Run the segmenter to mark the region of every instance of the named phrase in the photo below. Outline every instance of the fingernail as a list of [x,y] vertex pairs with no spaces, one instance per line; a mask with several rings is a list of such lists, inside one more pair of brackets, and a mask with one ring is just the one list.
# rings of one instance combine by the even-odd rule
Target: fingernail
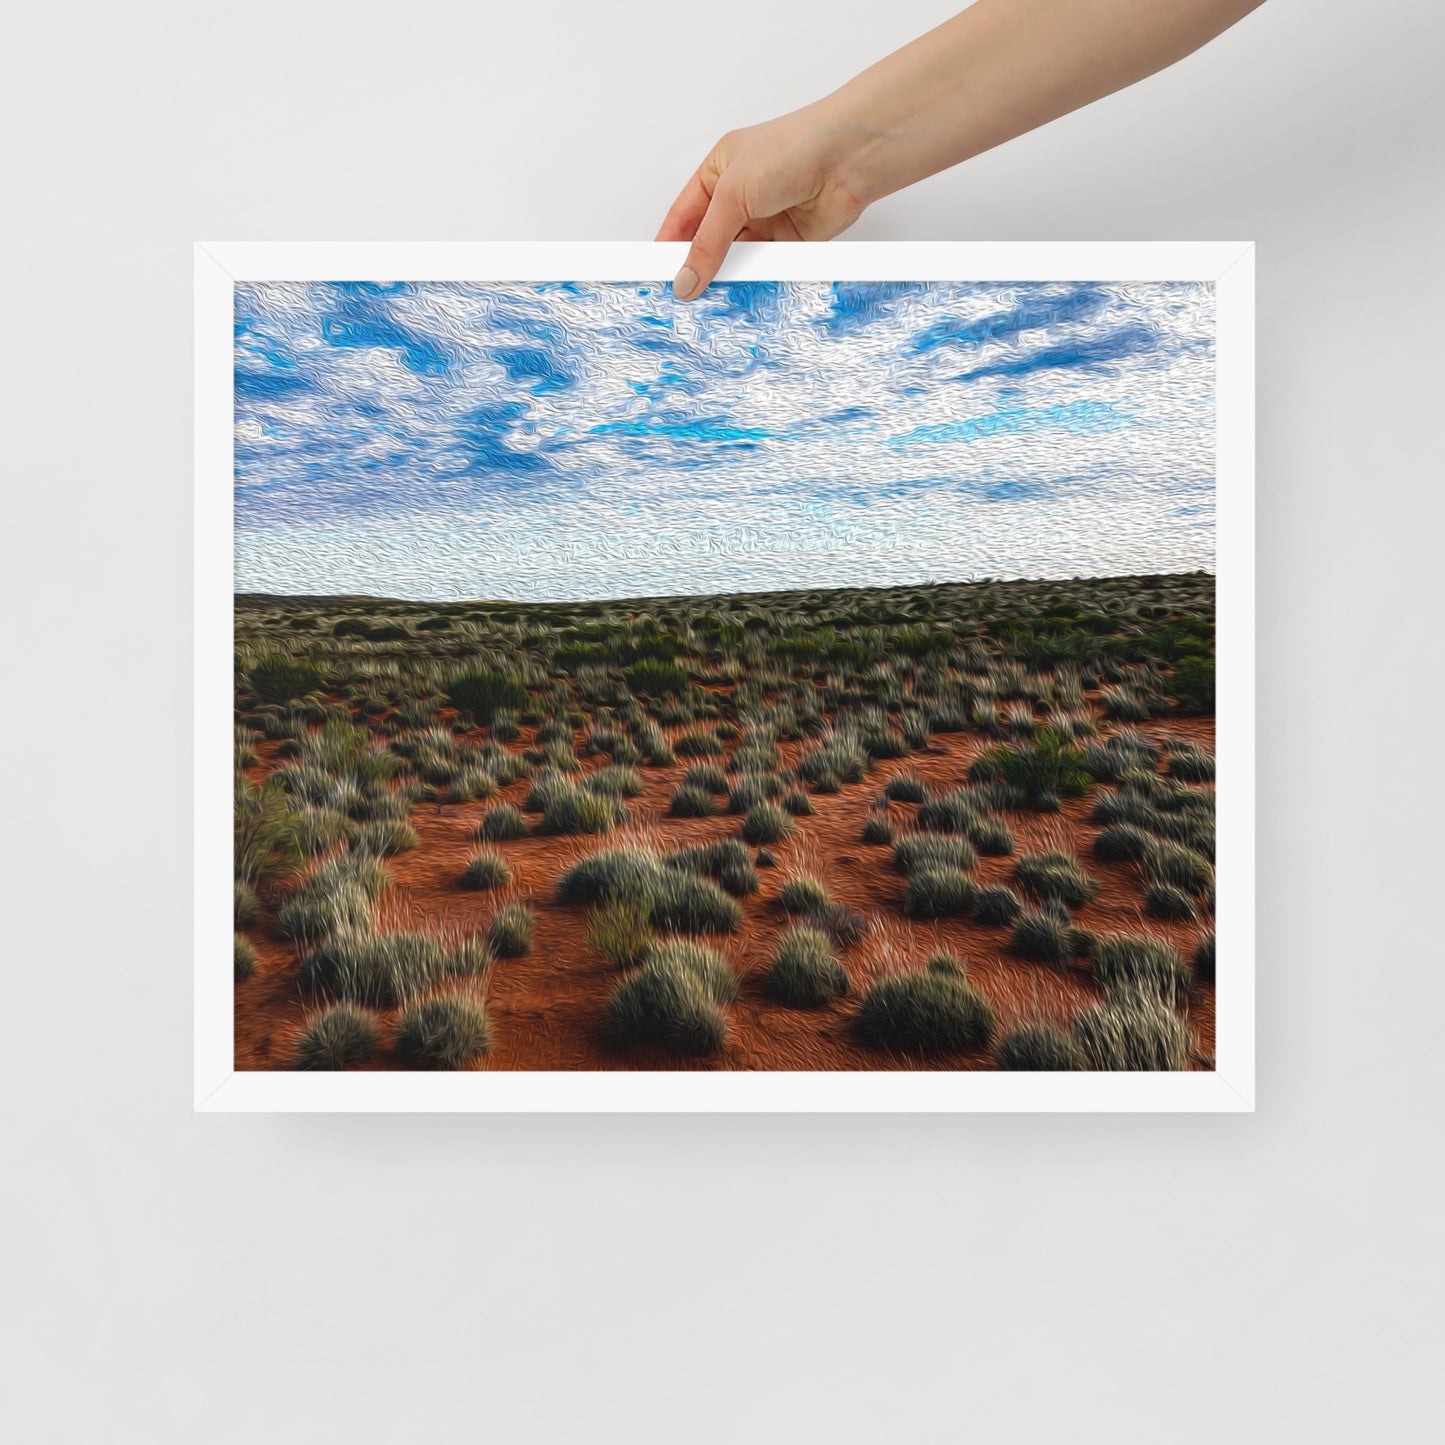
[[674,295],[679,299],[686,299],[692,295],[697,288],[699,278],[692,268],[685,266],[679,270],[673,282]]

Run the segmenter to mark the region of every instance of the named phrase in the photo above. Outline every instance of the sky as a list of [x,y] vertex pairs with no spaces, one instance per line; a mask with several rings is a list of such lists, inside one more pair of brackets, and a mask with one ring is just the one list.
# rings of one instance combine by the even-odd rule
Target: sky
[[561,600],[1214,569],[1214,331],[1212,287],[1205,283],[807,282],[724,283],[683,304],[659,283],[240,283],[235,289],[236,587],[239,592],[373,595],[400,598]]

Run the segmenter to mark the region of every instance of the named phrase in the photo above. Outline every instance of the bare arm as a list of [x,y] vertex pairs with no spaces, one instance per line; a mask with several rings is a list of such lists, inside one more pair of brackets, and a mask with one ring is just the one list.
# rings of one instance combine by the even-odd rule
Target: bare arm
[[1263,2],[1259,0],[981,0],[868,69],[832,94],[796,112],[724,136],[686,185],[664,222],[657,239],[694,242],[673,289],[685,300],[713,279],[734,239],[826,240],[846,229],[870,203],[1148,76],[1191,53]]

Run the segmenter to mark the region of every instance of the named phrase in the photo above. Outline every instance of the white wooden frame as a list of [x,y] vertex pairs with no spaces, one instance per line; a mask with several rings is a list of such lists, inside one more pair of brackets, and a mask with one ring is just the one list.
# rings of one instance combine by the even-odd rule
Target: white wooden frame
[[996,1072],[408,1072],[312,1074],[234,1070],[231,900],[233,519],[233,284],[259,280],[668,280],[687,249],[677,244],[204,243],[196,246],[195,837],[195,1107],[205,1111],[1137,1111],[1246,1112],[1254,1109],[1254,246],[1246,243],[1091,243],[741,244],[730,252],[723,280],[1202,280],[1215,282],[1218,643],[1218,941],[1215,1071],[1172,1074],[1027,1074]]

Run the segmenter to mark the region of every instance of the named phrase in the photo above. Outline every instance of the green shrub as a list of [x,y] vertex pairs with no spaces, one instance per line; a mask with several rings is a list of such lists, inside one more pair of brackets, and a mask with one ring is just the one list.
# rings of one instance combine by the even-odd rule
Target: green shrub
[[743,819],[741,834],[749,844],[768,844],[780,842],[792,835],[795,826],[791,817],[781,809],[770,803],[763,802],[749,808]]
[[971,911],[978,891],[976,885],[961,869],[941,867],[917,867],[908,874],[903,907],[910,916],[926,918],[961,916]]
[[712,950],[685,941],[669,940],[651,949],[641,967],[616,985],[607,1004],[609,1023],[614,1037],[622,1044],[652,1043],[690,1054],[703,1055],[719,1052],[727,1040],[727,1019],[722,1007],[736,998],[737,980],[724,960]]
[[870,986],[857,1013],[857,1027],[865,1042],[903,1052],[955,1052],[984,1049],[991,1044],[996,1027],[993,1012],[986,999],[963,978],[944,972],[923,970],[889,976]]
[[784,1003],[799,1007],[815,1007],[829,1003],[847,993],[849,985],[848,977],[838,960],[833,944],[824,931],[800,925],[790,930],[780,940],[765,978],[765,986],[772,997]]
[[463,887],[480,890],[494,889],[506,886],[511,880],[511,870],[504,857],[495,851],[487,850],[473,856],[469,861],[462,875]]
[[1065,739],[1055,730],[1045,725],[1035,728],[1031,742],[1017,747],[999,745],[986,750],[970,765],[968,777],[974,783],[1005,783],[1020,789],[1030,806],[1053,810],[1059,796],[1078,796],[1087,791],[1093,780],[1084,767],[1084,751]]
[[1043,901],[1055,901],[1069,908],[1080,907],[1097,895],[1098,884],[1086,874],[1072,855],[1051,850],[1039,853],[1023,855],[1015,864],[1014,875],[1021,885],[1035,897]]
[[826,907],[832,900],[829,890],[820,880],[806,875],[800,875],[787,880],[780,891],[779,902],[786,912],[798,914]]
[[261,659],[247,671],[247,681],[252,691],[265,702],[279,704],[319,691],[325,683],[322,675],[315,665],[305,660],[285,656],[273,655]]
[[1193,715],[1213,713],[1215,706],[1215,663],[1213,657],[1185,657],[1176,664],[1167,684],[1182,713]]
[[1129,935],[1117,935],[1100,940],[1092,961],[1093,974],[1107,988],[1147,991],[1171,1003],[1188,995],[1192,981],[1192,970],[1173,947],[1163,940]]
[[686,692],[689,686],[688,673],[673,664],[659,661],[643,660],[624,670],[624,677],[630,689],[638,695],[658,697],[679,696]]
[[339,1071],[374,1058],[380,1049],[380,1033],[377,1020],[373,1014],[347,1001],[330,1006],[309,1018],[296,1052],[295,1068],[309,1071]]
[[427,990],[444,972],[445,956],[439,942],[430,935],[408,931],[372,935],[342,934],[331,937],[301,960],[301,987],[355,1003],[388,1009]]
[[1186,1068],[1191,1043],[1187,1026],[1161,1001],[1152,995],[1125,990],[1112,994],[1104,1003],[1084,1008],[1074,1021],[1073,1035],[1089,1067],[1097,1071],[1177,1071]]
[[480,840],[492,842],[511,840],[525,836],[527,832],[526,820],[520,810],[509,804],[502,804],[483,813],[477,835]]
[[510,904],[499,910],[492,920],[488,934],[488,942],[493,953],[500,958],[510,958],[525,955],[532,947],[535,922],[535,913],[531,908],[520,904]]
[[490,1027],[484,1007],[479,1001],[463,994],[441,994],[412,1003],[401,1016],[396,1035],[396,1051],[416,1067],[453,1070],[475,1063],[490,1050],[492,1043]]
[[234,936],[234,982],[239,983],[252,976],[256,968],[257,958],[254,946],[246,936],[237,932]]
[[1023,905],[1011,890],[1002,886],[982,887],[975,896],[973,908],[974,916],[979,923],[989,926],[998,926],[1011,924],[1017,920],[1023,911]]
[[469,714],[481,725],[490,725],[498,712],[517,715],[528,706],[527,689],[516,678],[493,672],[470,672],[455,678],[447,689],[447,700],[461,713]]
[[862,832],[862,839],[865,843],[879,845],[891,845],[896,839],[896,829],[891,820],[884,815],[873,815],[866,820]]
[[1083,1051],[1070,1035],[1047,1025],[1026,1025],[1007,1036],[998,1048],[997,1067],[1005,1071],[1047,1072],[1083,1070],[1089,1066]]

